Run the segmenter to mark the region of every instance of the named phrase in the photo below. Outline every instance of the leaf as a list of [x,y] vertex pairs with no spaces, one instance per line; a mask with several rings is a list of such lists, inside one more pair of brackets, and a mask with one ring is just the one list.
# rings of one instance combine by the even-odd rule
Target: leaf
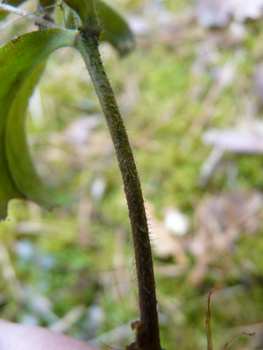
[[127,23],[121,15],[119,14],[112,8],[103,1],[97,0],[97,4],[98,14],[100,20],[100,24],[102,28],[102,31],[100,39],[102,41],[107,41],[118,51],[121,56],[123,56],[130,52],[135,46],[135,42],[134,37]]
[[69,30],[55,28],[29,33],[12,40],[0,48],[0,81],[5,83],[0,85],[0,167],[1,171],[0,182],[0,220],[6,217],[7,213],[7,202],[13,198],[24,198],[32,200],[46,208],[49,209],[55,204],[46,193],[41,181],[36,173],[29,154],[25,134],[24,125],[28,100],[43,71],[47,56],[56,49],[66,46],[73,46],[77,32]]

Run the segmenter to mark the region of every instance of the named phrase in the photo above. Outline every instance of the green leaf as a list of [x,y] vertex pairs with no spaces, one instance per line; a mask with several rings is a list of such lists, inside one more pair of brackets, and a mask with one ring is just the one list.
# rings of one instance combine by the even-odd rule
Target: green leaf
[[0,81],[4,83],[0,83],[0,167],[1,171],[0,180],[0,220],[6,217],[7,213],[7,204],[10,199],[15,198],[25,198],[34,201],[39,204],[48,209],[52,207],[54,203],[47,194],[43,186],[41,181],[36,173],[29,154],[26,139],[24,125],[28,100],[43,71],[47,56],[56,49],[66,46],[73,46],[77,33],[76,31],[55,28],[29,33],[12,40],[0,48]]
[[117,13],[117,12],[103,1],[97,0],[97,4],[98,16],[100,20],[100,24],[102,28],[102,31],[100,39],[102,41],[108,41],[118,51],[121,56],[125,55],[134,49],[135,43],[134,37],[127,23],[121,15]]
[[76,12],[70,8],[69,7],[65,9],[64,8],[65,14],[66,22],[65,24],[66,28],[71,29],[77,29],[81,24],[81,20],[80,22],[79,16],[76,16]]

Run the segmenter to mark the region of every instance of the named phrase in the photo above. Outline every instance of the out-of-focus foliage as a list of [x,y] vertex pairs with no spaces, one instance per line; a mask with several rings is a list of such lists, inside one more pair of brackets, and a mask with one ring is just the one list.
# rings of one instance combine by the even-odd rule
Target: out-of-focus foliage
[[[18,6],[22,4],[22,3],[26,1],[27,0],[7,0],[3,2],[6,4],[8,4],[14,6]],[[3,20],[8,14],[8,12],[1,10],[0,11],[0,20]]]
[[[261,349],[263,311],[262,295],[263,261],[262,196],[262,155],[236,153],[219,148],[220,144],[203,145],[203,134],[212,129],[219,131],[231,130],[253,132],[253,137],[259,137],[262,117],[262,98],[255,83],[263,57],[262,45],[263,27],[260,21],[235,22],[231,20],[225,28],[209,30],[199,24],[193,2],[172,0],[164,2],[150,1],[117,0],[112,3],[125,13],[131,27],[136,34],[137,47],[133,54],[120,61],[108,45],[102,45],[101,50],[108,74],[115,89],[133,146],[149,211],[149,223],[153,233],[153,240],[157,290],[163,348],[202,349],[206,348],[205,317],[207,293],[213,288],[211,303],[211,322],[214,347],[218,349],[243,331],[258,333],[254,338],[242,338],[233,348]],[[29,142],[36,165],[61,206],[49,214],[33,204],[17,200],[11,203],[10,220],[0,225],[1,243],[1,315],[15,321],[38,323],[84,339],[100,339],[105,343],[117,348],[124,348],[133,338],[129,323],[138,317],[136,283],[134,279],[133,254],[127,210],[113,148],[89,78],[77,53],[64,49],[53,54],[40,84],[30,103],[28,124]],[[181,217],[178,212],[189,219],[187,235],[178,236]]]
[[248,2],[241,0],[234,0],[230,1],[226,0],[197,0],[196,3],[197,8],[196,10],[198,17],[199,22],[205,27],[225,27],[232,19],[238,23],[242,23],[249,19],[257,20],[261,18],[263,11],[263,0],[252,0]]

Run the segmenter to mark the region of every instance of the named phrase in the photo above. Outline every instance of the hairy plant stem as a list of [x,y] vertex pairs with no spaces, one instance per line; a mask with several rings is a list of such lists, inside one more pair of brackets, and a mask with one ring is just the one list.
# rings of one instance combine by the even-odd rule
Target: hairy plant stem
[[131,147],[128,138],[113,92],[103,67],[98,48],[99,27],[95,30],[91,30],[85,27],[80,29],[81,34],[76,41],[76,46],[81,53],[85,62],[95,88],[106,119],[116,152],[118,161],[122,176],[129,212],[132,231],[139,290],[140,324],[136,327],[137,335],[136,342],[126,348],[129,349],[152,350],[161,350],[158,320],[156,295],[152,256],[147,221],[141,187],[139,178]]

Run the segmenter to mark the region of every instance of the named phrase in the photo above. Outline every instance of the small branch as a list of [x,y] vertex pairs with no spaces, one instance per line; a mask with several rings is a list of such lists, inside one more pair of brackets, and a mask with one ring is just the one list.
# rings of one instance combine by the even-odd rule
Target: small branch
[[31,14],[24,10],[7,4],[0,3],[0,10],[1,10],[18,15],[18,16],[28,18],[33,21],[37,24],[42,26],[48,29],[53,28],[57,28],[60,27],[54,24],[54,23],[44,19],[44,18],[41,17],[33,14]]
[[257,333],[255,332],[251,333],[243,332],[241,334],[237,336],[230,342],[225,344],[223,348],[223,350],[225,350],[234,344],[238,339],[244,335],[251,336],[253,336]]

